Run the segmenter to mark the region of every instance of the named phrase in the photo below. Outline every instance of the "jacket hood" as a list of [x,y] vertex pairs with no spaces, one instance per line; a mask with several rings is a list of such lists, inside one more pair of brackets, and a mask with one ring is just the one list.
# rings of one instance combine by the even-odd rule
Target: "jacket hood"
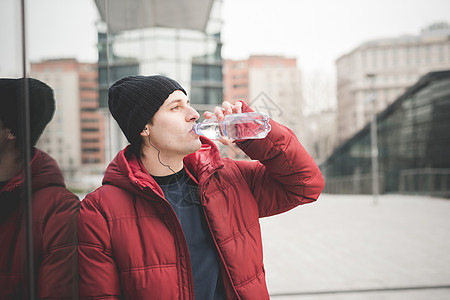
[[[60,186],[65,187],[64,179],[60,169],[55,159],[54,159],[48,154],[41,150],[34,148],[34,155],[30,163],[31,169],[32,184],[32,188],[33,192],[44,188],[50,186]],[[25,177],[25,173],[21,172],[12,178],[8,183],[3,189],[3,191],[7,191],[9,192],[13,190],[24,183]]]
[[[140,161],[130,150],[130,146],[128,146],[120,151],[108,166],[103,179],[103,184],[111,184],[127,191],[134,193],[139,192],[148,187],[155,192],[159,191],[160,196],[163,194],[159,186],[153,178],[146,172],[142,170]],[[183,161],[186,168],[197,180],[200,184],[202,182],[217,169],[223,167],[223,162],[220,156],[218,147],[210,140],[201,136],[202,147],[199,150],[185,157]]]

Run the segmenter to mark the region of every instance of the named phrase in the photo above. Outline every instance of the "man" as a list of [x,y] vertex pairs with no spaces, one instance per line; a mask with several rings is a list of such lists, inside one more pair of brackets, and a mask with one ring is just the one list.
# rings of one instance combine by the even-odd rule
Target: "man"
[[[79,246],[80,298],[92,299],[268,299],[268,294],[265,279],[259,218],[284,212],[298,205],[315,201],[323,188],[323,178],[317,166],[289,129],[271,120],[272,130],[265,139],[237,141],[237,145],[254,161],[235,161],[220,157],[217,146],[206,138],[197,136],[191,129],[200,116],[191,106],[186,91],[175,81],[162,75],[126,77],[113,84],[109,90],[109,109],[130,143],[124,150],[120,151],[108,167],[101,187],[82,200],[79,219]],[[224,101],[223,108],[215,107],[214,113],[206,112],[204,118],[215,116],[221,119],[227,114],[252,111],[243,101],[233,105]]]
[[[20,133],[19,126],[24,123],[19,117],[19,103],[23,88],[24,79],[9,79],[1,78],[0,83],[0,248],[0,299],[29,299],[33,296],[28,293],[28,280],[34,278],[34,299],[74,299],[78,293],[77,280],[76,241],[76,218],[80,202],[77,197],[66,189],[61,172],[55,160],[43,151],[35,148],[31,149],[32,159],[29,168],[31,168],[32,204],[31,220],[32,224],[34,274],[27,274],[27,264],[30,262],[26,254],[27,240],[25,189],[25,167],[21,152],[25,139]],[[47,124],[52,118],[55,107],[52,88],[43,83],[30,77],[28,81],[30,109],[30,144],[34,146]]]

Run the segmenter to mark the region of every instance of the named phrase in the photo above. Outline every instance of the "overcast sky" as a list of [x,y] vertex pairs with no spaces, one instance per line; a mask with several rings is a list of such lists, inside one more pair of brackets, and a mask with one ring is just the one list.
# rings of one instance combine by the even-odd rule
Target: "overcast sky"
[[308,69],[321,69],[332,70],[335,59],[367,40],[385,37],[393,37],[403,34],[418,34],[422,28],[436,21],[443,21],[450,22],[450,0],[344,0],[225,0],[223,15],[225,22],[223,30],[224,50],[224,57],[236,58],[240,57],[244,58],[251,53],[271,53],[292,56],[298,58],[299,66]]
[[[450,22],[450,0],[339,0],[224,0],[222,12],[224,23],[222,34],[224,58],[245,59],[252,54],[268,54],[283,55],[297,58],[299,67],[305,70],[317,70],[330,73],[334,72],[334,60],[365,41],[385,37],[394,37],[403,34],[418,34],[422,28],[436,21]],[[95,23],[97,16],[94,0],[27,0],[28,18],[28,55],[31,60],[60,57],[75,57],[82,61],[95,62],[97,58],[96,41],[97,37]],[[19,66],[17,55],[20,51],[18,23],[18,0],[0,0],[0,22],[2,46],[0,50],[1,57],[0,76]]]

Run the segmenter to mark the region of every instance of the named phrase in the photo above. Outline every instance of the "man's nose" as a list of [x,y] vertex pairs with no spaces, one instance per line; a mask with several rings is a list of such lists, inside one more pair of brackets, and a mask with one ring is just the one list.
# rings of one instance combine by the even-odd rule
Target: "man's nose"
[[200,116],[198,112],[192,107],[189,107],[189,111],[187,115],[187,120],[189,121],[193,120],[194,121],[198,120]]

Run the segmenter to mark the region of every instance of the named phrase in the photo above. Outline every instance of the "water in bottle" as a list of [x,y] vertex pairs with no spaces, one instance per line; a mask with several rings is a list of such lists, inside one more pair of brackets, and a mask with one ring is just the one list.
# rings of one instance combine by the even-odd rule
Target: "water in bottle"
[[202,122],[194,125],[192,130],[196,133],[207,137],[214,140],[219,140],[222,136],[231,140],[250,139],[260,139],[266,137],[271,128],[268,115],[264,113],[252,112],[244,113],[225,115],[224,119],[219,122],[215,116],[210,119],[206,119]]

